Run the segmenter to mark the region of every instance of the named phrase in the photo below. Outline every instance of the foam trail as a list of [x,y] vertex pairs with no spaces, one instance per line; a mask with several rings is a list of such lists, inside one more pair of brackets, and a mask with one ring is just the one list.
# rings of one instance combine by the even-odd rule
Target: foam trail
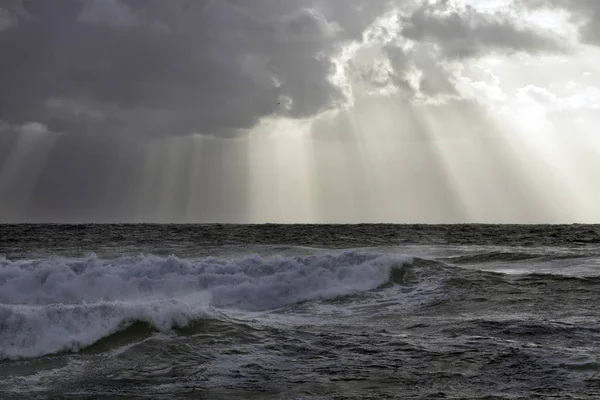
[[197,319],[210,315],[213,308],[253,311],[273,309],[303,301],[340,296],[374,289],[387,282],[393,267],[411,262],[407,257],[355,252],[346,252],[302,257],[265,257],[253,256],[235,259],[213,258],[198,260],[185,260],[173,256],[165,258],[153,256],[123,257],[112,260],[102,260],[93,255],[84,258],[13,261],[0,258],[0,358],[34,357],[64,351],[76,351],[120,330],[136,321],[143,321],[160,330],[184,326]]

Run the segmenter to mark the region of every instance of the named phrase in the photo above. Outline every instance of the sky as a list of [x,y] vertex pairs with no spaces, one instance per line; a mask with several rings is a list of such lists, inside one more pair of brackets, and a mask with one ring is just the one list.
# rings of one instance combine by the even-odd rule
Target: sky
[[0,222],[322,223],[600,223],[600,0],[127,0],[0,0]]

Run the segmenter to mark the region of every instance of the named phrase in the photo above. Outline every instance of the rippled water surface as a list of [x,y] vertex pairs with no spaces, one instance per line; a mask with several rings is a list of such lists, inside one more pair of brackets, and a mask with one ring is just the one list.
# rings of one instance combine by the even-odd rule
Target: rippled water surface
[[137,398],[174,399],[284,398],[295,399],[432,398],[505,399],[555,398],[600,399],[600,226],[404,226],[382,225],[338,226],[222,226],[0,225],[0,398]]

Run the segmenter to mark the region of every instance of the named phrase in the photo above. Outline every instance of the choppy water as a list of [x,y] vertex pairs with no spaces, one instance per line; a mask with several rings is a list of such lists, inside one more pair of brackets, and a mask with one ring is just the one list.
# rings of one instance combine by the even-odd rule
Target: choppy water
[[403,226],[381,225],[339,226],[165,226],[114,226],[0,225],[0,398],[123,398],[188,399],[271,398],[275,399],[452,398],[493,399],[566,398],[600,398],[600,226]]

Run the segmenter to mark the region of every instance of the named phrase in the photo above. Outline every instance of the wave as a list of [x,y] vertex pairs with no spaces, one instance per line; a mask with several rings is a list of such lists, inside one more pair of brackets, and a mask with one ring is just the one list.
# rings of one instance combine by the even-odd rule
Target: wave
[[531,252],[497,251],[492,251],[475,254],[470,254],[441,258],[438,260],[457,265],[464,264],[480,264],[498,262],[515,262],[526,261],[547,262],[565,260],[574,260],[598,256],[598,254],[586,252],[582,253],[562,253]]
[[178,300],[166,300],[146,303],[102,302],[91,304],[72,305],[56,304],[44,306],[0,305],[0,359],[28,358],[68,351],[78,351],[96,342],[104,337],[124,329],[136,322],[145,322],[158,330],[167,330],[173,327],[184,327],[193,319],[207,313],[201,302],[197,303]]
[[590,335],[597,335],[600,331],[600,326],[596,321],[583,320],[568,322],[559,320],[543,319],[545,320],[523,318],[486,318],[462,319],[458,321],[454,321],[443,328],[444,333],[452,335],[465,335],[475,331],[482,335],[486,334],[491,337],[505,336],[514,338],[516,336],[536,337],[540,338],[544,336],[567,336],[571,338],[579,338],[583,340],[589,340]]
[[442,260],[455,264],[473,264],[499,261],[504,262],[530,260],[539,258],[543,255],[533,253],[493,251],[492,252],[488,252],[476,254],[463,255],[445,258]]
[[304,301],[333,298],[372,290],[390,282],[407,283],[410,273],[397,271],[412,263],[412,259],[404,256],[349,251],[338,253],[290,257],[277,256],[267,257],[252,256],[240,258],[210,258],[195,260],[180,259],[174,256],[163,258],[151,255],[104,260],[92,255],[84,258],[13,261],[0,258],[0,358],[30,358],[67,351],[78,351],[137,323],[149,324],[153,329],[162,331],[185,326],[202,318],[209,318],[220,310],[262,311],[275,309]]
[[571,283],[584,286],[589,285],[595,286],[600,285],[600,275],[585,275],[581,276],[556,273],[523,273],[525,274],[516,275],[516,281],[523,284],[535,284],[541,282],[560,282]]

